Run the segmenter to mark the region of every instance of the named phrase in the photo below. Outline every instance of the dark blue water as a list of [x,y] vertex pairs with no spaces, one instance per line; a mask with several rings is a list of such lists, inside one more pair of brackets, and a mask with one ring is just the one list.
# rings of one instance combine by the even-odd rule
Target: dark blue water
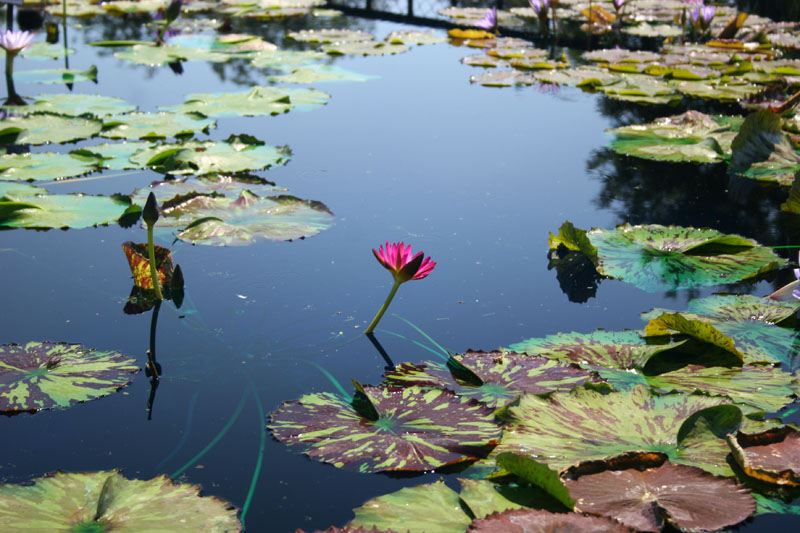
[[[650,294],[615,280],[603,280],[592,297],[575,288],[583,303],[571,302],[548,264],[547,236],[566,219],[583,228],[612,226],[625,222],[707,226],[777,245],[797,243],[797,221],[778,215],[784,192],[726,176],[724,167],[659,164],[622,158],[608,151],[606,128],[681,111],[621,105],[579,90],[491,89],[469,84],[469,76],[478,72],[459,61],[476,50],[442,44],[418,47],[398,56],[336,59],[335,65],[380,78],[364,83],[319,83],[312,85],[333,95],[328,105],[309,112],[270,117],[219,120],[209,139],[246,132],[274,145],[288,144],[295,154],[288,165],[259,173],[299,197],[323,202],[337,215],[334,227],[306,240],[221,249],[165,242],[184,271],[188,297],[179,312],[166,303],[159,314],[157,347],[164,374],[148,421],[149,381],[141,374],[123,392],[65,410],[4,418],[0,452],[0,481],[19,482],[59,469],[75,471],[121,468],[129,478],[173,474],[243,507],[256,467],[265,413],[307,392],[336,390],[318,364],[349,389],[349,378],[376,385],[386,364],[362,333],[391,288],[391,276],[372,258],[371,247],[401,239],[434,258],[438,266],[428,278],[403,285],[390,310],[411,321],[449,350],[494,349],[531,337],[560,332],[643,327],[638,314],[657,306],[682,309],[689,298],[727,289],[766,295],[793,277],[789,269],[766,280],[671,294]],[[5,309],[0,324],[1,342],[69,341],[130,354],[144,365],[151,315],[127,316],[121,311],[132,284],[120,243],[145,240],[143,229],[111,227],[74,231],[5,231],[0,234]],[[407,479],[351,473],[311,461],[269,438],[246,522],[249,530],[278,532],[343,525],[365,500],[406,486],[435,481],[436,474]],[[76,84],[75,91],[123,97],[145,111],[182,102],[185,93],[239,91],[265,81],[264,71],[187,62],[183,74],[128,64],[84,43],[120,33],[122,22],[95,20],[70,28],[71,68],[99,67],[99,84]],[[432,355],[412,342],[425,340],[402,320],[387,313],[376,334],[394,362],[425,360]],[[48,187],[57,192],[129,193],[161,176],[150,171]],[[303,27],[309,20],[250,24],[244,30],[276,40],[288,26]],[[352,18],[347,23],[381,37],[405,25]],[[21,95],[66,91],[64,86],[17,85]],[[59,61],[17,60],[17,68],[57,68]],[[229,429],[197,462],[190,462],[229,425]]]

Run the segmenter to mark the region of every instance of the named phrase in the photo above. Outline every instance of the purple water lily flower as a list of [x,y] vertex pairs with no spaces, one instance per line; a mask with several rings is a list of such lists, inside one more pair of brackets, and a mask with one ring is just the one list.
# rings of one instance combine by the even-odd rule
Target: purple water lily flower
[[538,15],[543,11],[548,12],[550,0],[528,0],[531,7],[536,13]]
[[30,46],[34,37],[33,33],[26,31],[13,31],[7,30],[0,34],[0,46],[10,54],[15,55]]
[[695,23],[699,23],[703,30],[707,30],[715,14],[715,7],[711,6],[703,6],[696,9],[692,10],[690,14],[693,22]]
[[[792,291],[792,296],[797,299],[800,299],[800,287],[796,288]],[[799,282],[800,280],[800,268],[795,268],[793,271],[795,276]],[[798,260],[800,263],[800,252],[798,256]]]
[[627,0],[613,0],[613,3],[616,11],[619,11],[623,6],[625,4]]
[[497,11],[496,7],[492,7],[490,11],[485,14],[483,18],[475,22],[474,25],[485,30],[494,31],[497,27]]

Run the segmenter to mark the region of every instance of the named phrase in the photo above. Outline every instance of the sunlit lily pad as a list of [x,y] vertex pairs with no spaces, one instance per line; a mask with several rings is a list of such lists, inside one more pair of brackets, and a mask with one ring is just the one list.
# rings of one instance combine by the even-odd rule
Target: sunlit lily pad
[[155,66],[160,66],[179,61],[200,60],[215,63],[221,63],[230,60],[233,56],[227,53],[211,50],[169,45],[158,46],[138,44],[129,48],[114,53],[115,57],[140,65]]
[[[23,117],[7,117],[0,121],[0,138],[9,143],[38,145],[52,143],[61,143],[72,142],[92,137],[101,131],[102,125],[101,121],[93,119],[78,117],[68,117],[46,114],[36,114]],[[18,133],[8,133],[18,128]]]
[[789,486],[800,486],[800,432],[787,426],[757,434],[738,433],[727,437],[732,453],[736,461],[748,476],[770,483]]
[[496,484],[490,481],[474,479],[459,478],[462,489],[459,495],[461,500],[465,502],[476,518],[482,518],[494,513],[512,509],[539,508],[551,507],[555,510],[564,511],[563,505],[550,497],[539,487],[528,484]]
[[[149,253],[147,250],[147,244],[135,243],[127,241],[121,244],[132,273],[134,286],[146,289],[153,289],[154,287],[149,264]],[[160,285],[166,285],[170,283],[174,270],[171,250],[162,246],[154,245],[154,252],[156,268],[158,279]]]
[[713,531],[737,524],[755,512],[755,502],[748,490],[731,479],[712,475],[698,468],[666,462],[659,467],[642,469],[633,463],[624,469],[611,468],[565,482],[571,494],[576,500],[575,511],[610,517],[639,531],[660,532],[668,523],[680,531]]
[[138,370],[135,360],[117,352],[89,349],[79,344],[40,342],[30,342],[24,345],[10,344],[0,346],[0,412],[21,411],[37,411],[42,409],[63,408],[104,396],[116,391],[129,383],[131,378]]
[[296,50],[283,50],[279,49],[274,51],[267,50],[261,51],[251,57],[250,62],[255,67],[265,67],[283,70],[290,70],[316,63],[327,58],[327,54],[322,52],[307,50],[300,51]]
[[323,44],[330,43],[361,42],[364,41],[373,41],[374,37],[370,33],[360,30],[336,29],[322,29],[316,30],[312,29],[310,30],[302,30],[294,32],[288,32],[286,36],[291,39],[302,42],[317,43]]
[[400,31],[394,31],[388,34],[383,41],[393,44],[420,45],[427,44],[434,44],[447,41],[447,38],[433,31],[405,30]]
[[[594,261],[600,274],[625,281],[650,292],[673,290],[733,283],[785,265],[785,261],[768,248],[760,246],[755,242],[737,235],[727,235],[711,229],[686,228],[677,226],[645,225],[633,226],[624,223],[613,230],[593,229],[584,234],[598,251]],[[565,233],[563,225],[558,236],[551,235],[550,242],[551,249],[563,245],[570,249],[579,250],[578,245]]]
[[472,401],[440,389],[372,387],[363,387],[363,394],[372,407],[370,416],[362,415],[348,402],[335,394],[319,393],[302,396],[301,400],[286,402],[271,415],[270,428],[276,439],[304,452],[310,457],[343,468],[366,472],[405,470],[429,470],[477,458],[499,439],[501,429],[493,420],[492,410]]
[[597,85],[595,89],[614,99],[645,104],[669,104],[677,102],[680,98],[674,86],[665,80],[641,74],[618,73],[620,79],[616,83],[605,85]]
[[677,26],[666,24],[656,24],[641,23],[631,26],[624,26],[621,32],[639,37],[656,38],[662,38],[675,37],[683,35],[683,30]]
[[356,41],[354,42],[336,42],[323,45],[320,50],[330,55],[358,55],[362,56],[379,55],[391,55],[406,52],[411,48],[404,44],[395,44],[382,41]]
[[140,13],[150,13],[165,9],[169,2],[166,0],[113,0],[102,4],[102,8],[108,13],[118,15]]
[[263,51],[275,51],[278,49],[275,44],[267,42],[256,36],[244,34],[180,34],[169,38],[168,44],[185,48],[189,48],[201,50],[208,50],[233,54],[251,53]]
[[323,203],[311,201],[305,201],[289,195],[259,197],[244,189],[237,198],[201,196],[194,196],[184,201],[176,202],[168,209],[164,210],[165,217],[160,220],[157,229],[184,228],[174,236],[186,242],[216,246],[232,246],[249,245],[261,239],[281,241],[299,239],[312,236],[328,228],[332,223],[334,217]]
[[237,137],[232,136],[225,142],[217,143],[210,141],[203,142],[195,141],[178,144],[165,144],[138,151],[131,157],[131,161],[143,167],[149,167],[159,172],[179,175],[184,174],[200,175],[220,172],[227,173],[266,169],[275,164],[285,164],[292,153],[285,147],[269,146],[250,138],[242,144]]
[[360,74],[334,65],[312,65],[292,70],[289,74],[270,76],[268,79],[273,82],[286,83],[308,84],[319,82],[333,82],[346,81],[365,82],[378,76]]
[[759,180],[774,181],[782,185],[790,185],[794,179],[794,173],[800,169],[800,155],[795,151],[789,138],[782,130],[780,117],[769,110],[761,110],[747,117],[741,127],[739,134],[732,143],[731,171],[746,177]]
[[588,67],[578,67],[580,68],[551,71],[537,72],[533,76],[541,82],[575,86],[585,88],[593,88],[615,84],[620,80],[620,76],[603,69]]
[[[73,157],[86,157],[88,162],[94,158],[99,160],[99,164],[104,168],[119,170],[142,168],[139,164],[133,163],[130,159],[134,154],[140,151],[151,147],[153,145],[149,142],[127,141],[122,142],[106,143],[85,147],[71,152]],[[145,205],[143,200],[140,205]]]
[[[643,386],[637,386],[631,391],[607,393],[576,387],[571,393],[555,393],[545,398],[532,395],[522,396],[519,405],[509,407],[512,420],[494,453],[508,452],[531,457],[556,469],[562,469],[580,461],[600,459],[633,450],[644,450],[664,453],[674,462],[696,466],[717,474],[730,475],[730,470],[724,459],[727,454],[727,443],[714,432],[736,430],[742,415],[736,407],[726,405],[727,399],[685,394],[656,395]],[[718,407],[726,408],[717,412]]]
[[35,228],[70,228],[77,229],[107,224],[116,222],[130,206],[130,202],[125,198],[82,195],[83,194],[49,194],[46,189],[12,182],[0,182],[0,201],[10,201],[32,206],[26,208],[16,209],[13,213],[0,216],[0,227]]
[[128,103],[120,98],[97,95],[70,93],[60,93],[56,94],[39,94],[30,105],[22,107],[15,107],[7,108],[14,112],[27,114],[38,113],[49,113],[73,116],[87,115],[102,118],[110,115],[128,113],[135,110],[136,106]]
[[743,119],[736,117],[710,116],[697,111],[690,110],[683,114],[671,117],[664,117],[647,124],[639,124],[607,130],[617,136],[610,146],[619,153],[650,159],[668,161],[688,161],[706,163],[723,161],[730,156],[731,144]]
[[168,113],[164,112],[154,113],[137,112],[107,117],[103,120],[103,131],[101,135],[108,138],[117,139],[121,138],[130,140],[143,139],[163,139],[169,137],[184,137],[191,136],[200,131],[207,133],[209,129],[217,126],[215,121],[202,115],[187,113]]
[[523,509],[517,509],[492,514],[484,518],[479,518],[473,521],[469,531],[473,533],[492,533],[502,531],[506,533],[548,533],[556,531],[561,532],[587,533],[600,531],[608,533],[628,533],[633,530],[610,519],[594,516],[588,516],[577,513],[555,513],[545,510]]
[[[149,187],[136,190],[132,196],[132,202],[144,205],[151,190],[164,204],[171,204],[179,197],[189,198],[198,195],[238,197],[245,189],[259,196],[282,192],[287,192],[286,188],[278,187],[273,183],[261,177],[249,174],[214,174],[207,176],[168,180],[152,183]],[[162,207],[162,211],[166,208]]]
[[144,531],[179,531],[192,532],[203,531],[236,532],[243,530],[234,508],[227,502],[216,497],[200,497],[200,486],[174,483],[164,475],[148,480],[128,480],[116,470],[84,473],[59,472],[35,479],[32,483],[23,485],[0,485],[0,519],[8,530],[28,530],[34,527],[39,530],[86,532],[115,531],[127,532]]
[[611,65],[625,63],[630,63],[637,64],[654,62],[660,59],[661,55],[654,52],[639,50],[630,50],[623,48],[609,48],[611,49],[593,50],[585,52],[581,55],[585,60]]
[[722,102],[738,102],[745,99],[762,92],[764,88],[749,82],[741,80],[731,80],[727,81],[717,80],[711,80],[709,81],[682,81],[676,85],[677,91],[685,95],[708,99],[716,100]]
[[416,385],[426,387],[446,388],[455,392],[460,396],[470,397],[480,401],[493,408],[500,408],[517,399],[522,393],[535,394],[547,394],[557,390],[566,391],[591,379],[591,374],[573,365],[539,357],[534,357],[511,352],[477,352],[469,351],[464,354],[457,354],[446,364],[427,361],[419,364],[403,363],[385,374],[387,383],[394,386]]
[[73,83],[87,81],[91,81],[97,83],[97,68],[93,66],[88,69],[83,71],[72,69],[56,69],[34,70],[20,70],[15,73],[13,77],[15,81],[26,83],[55,84],[58,83]]
[[220,118],[225,117],[275,115],[285,113],[292,109],[305,110],[311,109],[318,105],[326,104],[330,96],[323,92],[312,89],[304,89],[281,87],[265,87],[257,86],[248,91],[233,93],[206,93],[190,94],[186,96],[186,102],[180,105],[159,107],[163,110],[188,113],[195,112],[200,113],[208,117]]
[[470,76],[470,82],[479,84],[488,87],[506,87],[531,85],[536,82],[533,77],[529,74],[515,70],[497,70],[474,76]]
[[36,152],[38,153],[14,154],[8,154],[0,155],[0,179],[4,180],[25,181],[44,181],[55,180],[83,175],[94,171],[99,168],[101,161],[83,157],[74,157],[69,154],[50,152]]
[[20,56],[32,59],[59,59],[76,52],[71,48],[66,48],[60,43],[34,42],[27,48],[20,53]]

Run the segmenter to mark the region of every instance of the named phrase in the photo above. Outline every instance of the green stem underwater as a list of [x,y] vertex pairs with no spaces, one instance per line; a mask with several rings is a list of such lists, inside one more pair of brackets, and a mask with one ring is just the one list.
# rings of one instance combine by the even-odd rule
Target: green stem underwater
[[155,252],[153,238],[153,224],[147,224],[147,235],[148,239],[147,242],[149,261],[150,272],[156,298],[159,300],[163,299],[155,261]]
[[389,294],[384,303],[370,324],[364,334],[368,334],[372,333],[375,328],[388,308],[394,296],[402,282],[396,279],[395,278],[394,284]]

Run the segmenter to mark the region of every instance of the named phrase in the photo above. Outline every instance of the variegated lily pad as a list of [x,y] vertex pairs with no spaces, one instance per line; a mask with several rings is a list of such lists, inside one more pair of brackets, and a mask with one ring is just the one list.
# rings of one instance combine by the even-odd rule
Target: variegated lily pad
[[7,529],[20,531],[34,528],[43,531],[99,532],[104,531],[179,531],[192,532],[203,531],[236,532],[243,530],[234,508],[227,502],[216,497],[200,497],[200,486],[175,483],[164,475],[148,480],[129,480],[115,470],[83,473],[59,472],[35,479],[30,485],[0,485],[0,520]]
[[24,345],[10,344],[0,346],[0,412],[29,411],[56,408],[64,408],[110,394],[127,385],[138,370],[134,360],[117,352],[88,349],[79,344],[40,342],[30,342]]
[[135,105],[129,104],[120,98],[97,95],[70,93],[60,93],[58,94],[41,94],[35,97],[34,101],[26,106],[17,106],[6,108],[16,113],[26,114],[39,113],[49,113],[72,116],[81,116],[86,115],[101,118],[117,114],[128,113],[137,109]]
[[200,93],[187,95],[185,103],[180,105],[159,107],[163,110],[188,113],[199,113],[205,116],[217,118],[227,117],[276,115],[285,113],[292,109],[303,111],[312,109],[316,106],[326,104],[330,96],[323,92],[312,89],[304,89],[280,87],[265,87],[257,86],[248,91],[233,93]]
[[189,137],[201,131],[208,133],[209,129],[216,127],[216,121],[196,113],[168,113],[164,112],[152,113],[137,112],[108,117],[103,120],[103,131],[101,136],[113,139],[126,139],[130,140],[143,139],[164,139],[168,137]]
[[560,532],[589,533],[601,531],[607,533],[631,533],[633,530],[619,523],[609,519],[595,516],[588,516],[577,513],[556,513],[544,510],[524,509],[517,509],[492,514],[484,518],[479,518],[473,521],[469,529],[470,533],[492,533],[502,531],[506,533],[548,533],[556,531]]
[[592,379],[591,373],[570,364],[539,357],[528,356],[512,352],[468,352],[454,356],[445,364],[428,361],[419,364],[403,363],[385,374],[387,383],[393,386],[416,386],[446,388],[455,392],[460,396],[471,397],[493,408],[501,408],[516,400],[522,393],[535,394],[547,394],[554,391],[567,391]]
[[728,435],[727,439],[735,459],[744,472],[749,476],[769,483],[795,487],[800,486],[800,431],[788,426],[756,434],[748,434],[742,433]]
[[[498,441],[501,429],[493,420],[492,410],[470,400],[441,389],[373,387],[364,387],[362,392],[357,392],[353,405],[336,395],[328,393],[319,393],[302,396],[301,400],[286,402],[271,415],[270,428],[276,439],[304,452],[313,459],[362,472],[395,471],[425,471],[477,458]],[[356,410],[359,394],[366,407]]]
[[748,178],[777,182],[782,185],[791,185],[794,179],[794,173],[800,169],[800,153],[796,152],[789,138],[782,130],[780,116],[768,110],[761,110],[746,118],[732,144],[731,168],[733,172]]
[[769,249],[739,235],[727,235],[711,229],[686,228],[677,226],[645,225],[633,226],[624,223],[613,230],[593,229],[583,234],[597,251],[594,257],[579,247],[583,244],[573,236],[582,232],[567,222],[560,228],[558,236],[550,235],[550,248],[562,246],[587,253],[596,265],[599,273],[631,283],[642,289],[652,292],[733,283],[782,266],[787,262]]
[[10,116],[0,121],[0,139],[6,143],[39,145],[51,143],[63,143],[76,141],[89,138],[99,133],[102,128],[101,121],[93,119],[78,117],[69,117],[47,114],[36,114],[22,117]]

